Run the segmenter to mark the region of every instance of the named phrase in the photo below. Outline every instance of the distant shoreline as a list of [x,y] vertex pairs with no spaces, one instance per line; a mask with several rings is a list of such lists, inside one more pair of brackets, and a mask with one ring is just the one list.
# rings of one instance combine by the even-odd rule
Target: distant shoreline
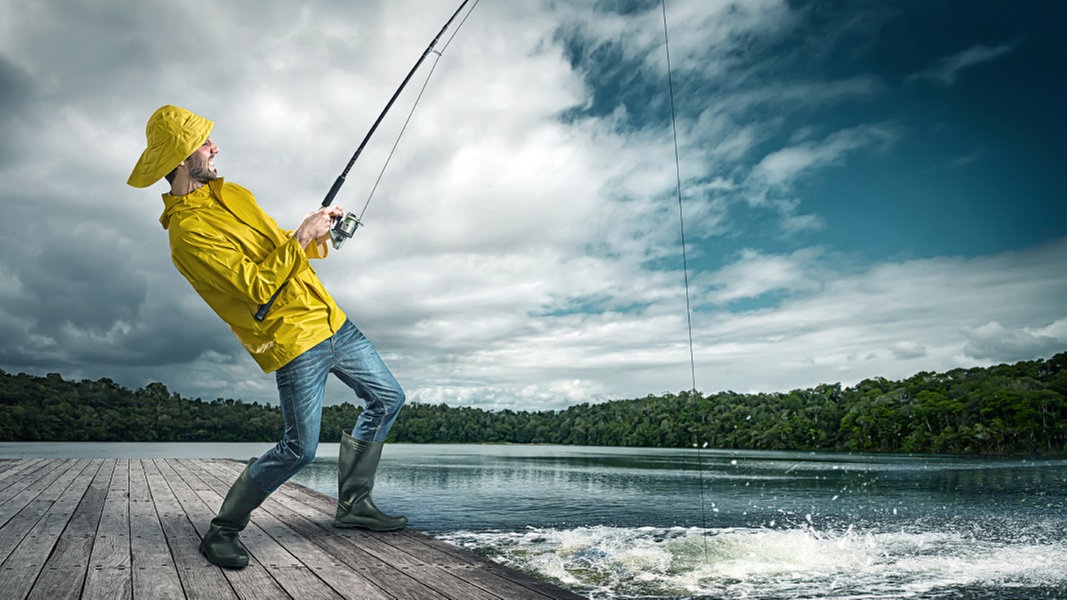
[[[572,406],[562,411],[498,411],[417,403],[407,405],[390,433],[389,442],[424,444],[534,444],[605,447],[687,448],[950,455],[1029,456],[1061,456],[1067,453],[1067,351],[1047,359],[937,373],[921,372],[905,380],[867,379],[850,388],[833,383],[784,393],[687,392]],[[0,372],[0,442],[223,443],[274,443],[283,428],[279,407],[228,399],[185,399],[156,382],[132,391],[108,379],[69,381],[54,373],[44,377]],[[348,403],[323,407],[320,443],[338,443],[342,430],[350,430],[361,409]]]

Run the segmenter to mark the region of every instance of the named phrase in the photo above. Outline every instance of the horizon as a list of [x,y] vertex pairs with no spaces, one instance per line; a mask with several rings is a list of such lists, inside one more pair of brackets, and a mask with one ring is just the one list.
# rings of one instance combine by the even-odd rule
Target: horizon
[[[900,383],[924,373],[943,375],[956,370],[985,370],[998,367],[1016,365],[1029,362],[1047,363],[1061,355],[1067,354],[1066,350],[1047,357],[1009,363],[1003,363],[982,367],[957,367],[948,371],[920,371],[899,379],[890,379],[879,376],[866,378],[853,385],[845,385],[840,382],[824,382],[804,388],[796,388],[784,391],[762,391],[742,392],[726,389],[709,392],[698,390],[683,390],[638,396],[603,399],[589,404],[636,401],[651,398],[662,398],[668,395],[680,396],[695,391],[706,399],[721,394],[736,394],[747,396],[786,394],[797,391],[808,391],[823,387],[840,387],[842,391],[855,390],[865,381],[880,380]],[[10,373],[0,367],[0,374],[11,376],[25,376],[45,379],[52,375],[57,375],[66,383],[98,382],[104,380],[114,383],[129,392],[136,392],[154,384],[163,385],[169,393],[178,395],[181,401],[197,401],[209,403],[230,400],[245,404],[263,404],[277,406],[276,402],[247,401],[241,398],[218,397],[210,400],[199,397],[190,398],[172,390],[165,382],[153,381],[137,388],[132,388],[122,385],[107,376],[91,379],[67,379],[60,373],[56,372],[39,375],[24,373]],[[468,407],[463,405],[454,406],[444,402],[436,403],[415,401],[412,403],[451,408],[463,407],[488,412],[496,412],[504,410],[510,410],[517,413],[526,412],[562,412],[582,403],[559,408],[534,411],[525,409]],[[359,407],[358,399],[354,402],[349,400],[327,404],[324,406],[339,406],[350,404]]]

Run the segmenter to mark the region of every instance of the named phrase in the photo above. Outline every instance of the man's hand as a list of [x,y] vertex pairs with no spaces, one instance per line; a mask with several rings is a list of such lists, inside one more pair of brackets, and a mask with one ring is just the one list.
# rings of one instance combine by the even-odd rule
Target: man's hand
[[332,227],[335,218],[342,218],[345,214],[344,210],[337,206],[328,206],[307,214],[293,234],[302,247],[306,248],[311,241],[325,238]]

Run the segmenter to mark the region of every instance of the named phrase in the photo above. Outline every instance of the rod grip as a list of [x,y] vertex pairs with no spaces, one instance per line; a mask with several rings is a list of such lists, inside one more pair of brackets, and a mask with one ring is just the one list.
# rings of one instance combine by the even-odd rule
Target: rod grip
[[330,206],[342,185],[345,181],[345,175],[341,174],[335,181],[328,192],[322,203],[322,207]]

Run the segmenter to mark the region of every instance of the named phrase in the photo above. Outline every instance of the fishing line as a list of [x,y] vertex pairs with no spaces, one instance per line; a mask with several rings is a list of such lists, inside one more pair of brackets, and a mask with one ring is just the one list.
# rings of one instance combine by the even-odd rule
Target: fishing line
[[[665,4],[666,0],[661,0],[667,70],[676,171],[676,185],[680,231],[681,250],[685,293],[690,365],[692,382],[692,395],[697,393],[695,370],[695,361],[690,294],[688,272],[682,190],[682,182],[680,172],[680,157],[678,141],[672,71],[670,59],[668,27]],[[701,507],[701,517],[703,536],[703,548],[706,562],[708,560],[706,515],[703,464],[700,443],[697,439],[697,451]]]
[[475,0],[464,16],[440,49],[431,51],[436,55],[430,67],[422,85],[384,162],[369,193],[364,205],[357,219],[362,222],[365,213],[399,144],[400,140],[404,134],[436,68],[443,54],[478,4],[481,0]]

